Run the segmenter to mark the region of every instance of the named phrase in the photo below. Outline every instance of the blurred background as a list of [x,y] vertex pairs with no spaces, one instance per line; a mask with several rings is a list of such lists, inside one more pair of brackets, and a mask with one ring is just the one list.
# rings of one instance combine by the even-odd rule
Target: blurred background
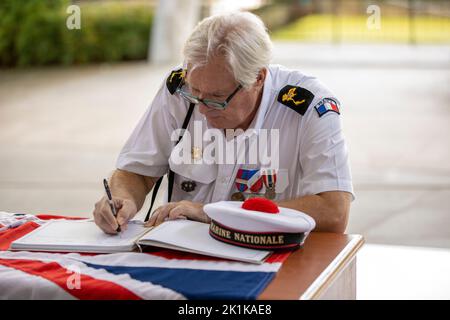
[[342,118],[349,148],[356,199],[353,203],[347,233],[363,234],[367,243],[358,256],[358,299],[450,299],[450,291],[450,134],[450,0],[424,1],[417,0],[379,1],[339,0],[238,0],[153,0],[92,1],[46,0],[1,0],[0,5],[0,211],[24,213],[42,213],[90,217],[95,203],[103,194],[101,179],[110,175],[114,168],[118,153],[169,71],[180,62],[183,43],[197,22],[209,15],[230,10],[248,10],[260,16],[266,24],[274,43],[273,61],[317,77],[335,92],[342,102]]

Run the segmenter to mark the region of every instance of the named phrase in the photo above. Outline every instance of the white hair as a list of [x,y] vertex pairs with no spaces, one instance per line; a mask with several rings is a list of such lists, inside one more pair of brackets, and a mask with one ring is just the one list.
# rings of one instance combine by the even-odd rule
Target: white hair
[[255,83],[258,74],[261,69],[268,66],[272,57],[272,43],[268,34],[266,28],[260,18],[253,14],[248,12],[234,12],[216,15],[204,19],[197,25],[185,44],[183,52],[186,64],[194,67],[206,65],[214,56],[221,56],[225,57],[229,69],[237,82],[241,84],[244,88],[249,88]]

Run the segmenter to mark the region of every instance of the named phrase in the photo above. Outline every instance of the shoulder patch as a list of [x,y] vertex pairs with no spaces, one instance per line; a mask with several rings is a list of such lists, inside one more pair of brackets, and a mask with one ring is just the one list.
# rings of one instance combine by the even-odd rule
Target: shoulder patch
[[304,115],[308,108],[314,98],[314,94],[308,90],[297,86],[288,85],[281,89],[278,96],[277,101],[287,106],[298,113]]
[[338,114],[340,114],[340,112],[338,104],[335,100],[329,98],[325,98],[319,102],[315,107],[315,108],[320,118],[324,115],[329,112],[334,112]]
[[185,70],[184,70],[180,68],[180,69],[172,71],[166,81],[166,85],[168,89],[169,92],[173,95],[180,84],[184,79],[185,75]]

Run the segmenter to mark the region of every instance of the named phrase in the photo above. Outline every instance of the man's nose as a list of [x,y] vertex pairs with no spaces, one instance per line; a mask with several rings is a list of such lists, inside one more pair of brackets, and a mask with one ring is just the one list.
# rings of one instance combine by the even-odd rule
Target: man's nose
[[198,92],[200,93],[196,96],[200,99],[204,99],[206,97],[202,94],[204,93]]

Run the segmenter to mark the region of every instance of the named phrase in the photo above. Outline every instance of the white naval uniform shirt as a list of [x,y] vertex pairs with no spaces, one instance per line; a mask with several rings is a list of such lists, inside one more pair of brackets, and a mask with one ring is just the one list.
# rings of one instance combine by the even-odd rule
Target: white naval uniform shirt
[[[327,112],[320,117],[314,107],[325,98],[330,98],[338,102],[335,96],[318,80],[295,70],[290,70],[278,65],[269,65],[260,106],[246,134],[258,134],[258,129],[279,129],[279,167],[277,171],[276,200],[290,199],[330,191],[347,191],[353,195],[353,190],[347,149],[341,126],[341,115],[335,112]],[[170,139],[173,131],[181,127],[189,106],[187,102],[176,93],[171,95],[164,82],[152,103],[125,144],[117,160],[117,168],[146,176],[159,177],[167,173],[169,166],[175,173],[172,197],[171,201],[187,200],[206,203],[228,200],[237,189],[235,181],[238,170],[248,168],[258,169],[258,164],[176,164],[169,159],[176,143]],[[315,96],[303,116],[277,101],[279,91],[287,85],[297,86],[307,89]],[[196,106],[187,129],[194,140],[194,122],[200,123],[204,134],[209,125]],[[180,186],[185,181],[195,181],[195,190],[186,192]],[[264,194],[264,185],[260,192]],[[182,146],[181,141],[176,148]]]

